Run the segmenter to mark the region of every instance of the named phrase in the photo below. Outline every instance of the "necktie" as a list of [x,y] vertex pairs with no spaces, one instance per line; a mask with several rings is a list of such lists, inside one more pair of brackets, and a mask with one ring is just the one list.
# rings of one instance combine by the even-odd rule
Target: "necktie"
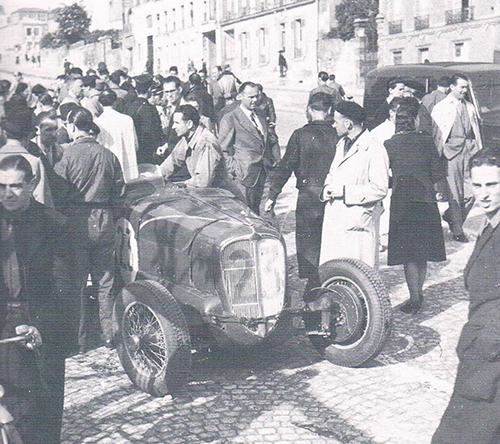
[[15,247],[15,235],[12,220],[3,219],[1,225],[1,239],[2,243],[1,248],[0,259],[2,268],[4,284],[8,291],[10,299],[18,299],[21,292],[21,273]]
[[345,137],[344,152],[344,157],[346,156],[348,152],[352,145],[352,141],[353,142],[349,137]]
[[257,122],[256,117],[254,112],[250,113],[250,116],[252,123],[255,127],[259,133],[262,138],[263,138],[263,133],[262,133],[260,128]]

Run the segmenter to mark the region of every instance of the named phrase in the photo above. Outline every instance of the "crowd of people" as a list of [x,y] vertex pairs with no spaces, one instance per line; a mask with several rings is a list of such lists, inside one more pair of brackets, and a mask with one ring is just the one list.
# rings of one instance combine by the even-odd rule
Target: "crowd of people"
[[274,206],[284,186],[293,172],[299,192],[296,207],[296,243],[300,278],[307,279],[305,293],[320,285],[318,266],[335,258],[356,258],[377,269],[379,265],[379,252],[388,249],[388,265],[403,265],[410,297],[399,309],[413,315],[421,309],[428,261],[445,261],[446,253],[440,213],[436,202],[437,183],[444,189],[449,205],[443,219],[449,223],[454,241],[467,242],[462,226],[474,199],[465,185],[470,174],[469,161],[476,158],[477,167],[496,164],[491,159],[482,163],[473,155],[482,148],[476,108],[466,100],[469,80],[460,74],[439,80],[437,89],[426,96],[410,81],[393,78],[388,84],[387,100],[369,117],[361,106],[348,98],[333,74],[319,72],[318,87],[312,90],[307,105],[307,124],[293,132],[282,157],[276,129],[276,113],[272,99],[265,94],[263,86],[251,81],[241,82],[227,66],[212,68],[210,78],[206,68],[192,71],[184,82],[173,65],[167,77],[145,73],[131,78],[125,68],[110,72],[103,62],[94,69],[83,70],[68,63],[53,85],[29,85],[19,73],[13,81],[0,80],[0,108],[2,135],[0,154],[0,226],[1,302],[0,329],[2,337],[13,336],[20,324],[36,328],[43,335],[43,354],[21,349],[0,351],[0,382],[6,390],[5,402],[17,417],[17,426],[25,443],[59,443],[64,389],[64,357],[74,350],[87,351],[91,326],[87,282],[90,275],[98,303],[103,345],[114,347],[112,320],[115,219],[123,198],[124,184],[138,176],[138,164],[154,164],[165,178],[189,188],[218,187],[227,189],[270,223],[275,223]]

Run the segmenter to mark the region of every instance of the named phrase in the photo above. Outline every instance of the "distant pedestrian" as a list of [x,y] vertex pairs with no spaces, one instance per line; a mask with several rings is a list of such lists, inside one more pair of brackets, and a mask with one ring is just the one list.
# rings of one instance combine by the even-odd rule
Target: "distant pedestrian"
[[327,72],[322,71],[318,73],[318,86],[311,91],[309,95],[309,101],[315,93],[322,92],[331,95],[333,100],[334,106],[342,101],[342,98],[339,92],[332,88],[327,85],[328,80],[329,76]]
[[344,88],[340,84],[336,82],[336,78],[335,74],[329,74],[329,78],[327,84],[330,88],[335,89],[340,95],[343,101],[344,99],[345,101],[345,93]]
[[500,265],[499,257],[500,243],[500,152],[497,148],[486,148],[474,155],[470,161],[472,189],[478,206],[485,215],[483,228],[477,240],[472,253],[463,273],[466,288],[469,293],[469,311],[466,323],[462,330],[456,350],[459,361],[455,384],[451,398],[432,440],[432,444],[494,444],[499,442],[500,416]]
[[285,184],[293,173],[296,178],[296,186],[298,190],[298,196],[295,215],[296,221],[296,241],[299,275],[300,279],[308,279],[305,292],[320,285],[318,272],[322,229],[325,204],[318,199],[331,164],[335,155],[338,138],[335,130],[326,119],[330,112],[333,102],[330,95],[323,93],[317,93],[311,98],[307,110],[309,121],[305,126],[294,131],[287,145],[285,154],[275,171],[271,182],[269,196],[264,209],[268,212],[273,209],[277,199]]
[[221,74],[219,78],[219,85],[221,89],[222,94],[225,101],[225,106],[226,106],[234,102],[238,93],[238,89],[241,84],[240,80],[234,75],[231,71],[230,65],[225,65]]
[[279,52],[278,63],[280,73],[280,77],[285,77],[287,76],[288,66],[287,61],[284,54],[285,50],[281,49]]
[[446,257],[440,214],[437,205],[433,185],[446,175],[431,136],[416,130],[416,120],[418,108],[409,99],[394,99],[391,104],[396,100],[401,100],[395,115],[395,135],[385,142],[393,178],[392,183],[388,253],[388,265],[404,265],[405,276],[411,298],[399,308],[402,312],[414,314],[419,310],[423,301],[423,286],[425,281],[428,261],[445,261]]

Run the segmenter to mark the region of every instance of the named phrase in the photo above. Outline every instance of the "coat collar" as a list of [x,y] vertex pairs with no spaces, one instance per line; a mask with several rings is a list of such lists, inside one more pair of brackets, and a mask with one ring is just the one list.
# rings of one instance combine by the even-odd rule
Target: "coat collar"
[[[359,151],[367,151],[370,145],[370,142],[372,139],[368,130],[366,128],[357,138],[354,142],[345,156],[340,160],[339,165],[346,161],[346,160],[350,158]],[[343,138],[339,141],[339,145],[340,151],[338,148],[337,152],[341,156],[343,156],[343,149],[345,142],[345,138]]]

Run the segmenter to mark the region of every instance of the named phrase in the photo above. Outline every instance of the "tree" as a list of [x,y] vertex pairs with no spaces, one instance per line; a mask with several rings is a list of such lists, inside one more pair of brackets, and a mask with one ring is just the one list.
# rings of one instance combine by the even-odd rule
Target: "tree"
[[369,20],[366,32],[369,40],[376,40],[377,32],[377,28],[375,19],[378,13],[378,0],[342,0],[336,7],[336,18],[338,23],[338,27],[334,31],[332,36],[339,38],[345,41],[354,38],[354,21],[359,18]]
[[58,37],[67,44],[72,44],[84,39],[88,32],[91,20],[84,8],[80,7],[77,3],[65,7],[59,8],[55,10],[56,16],[55,20],[58,22]]

